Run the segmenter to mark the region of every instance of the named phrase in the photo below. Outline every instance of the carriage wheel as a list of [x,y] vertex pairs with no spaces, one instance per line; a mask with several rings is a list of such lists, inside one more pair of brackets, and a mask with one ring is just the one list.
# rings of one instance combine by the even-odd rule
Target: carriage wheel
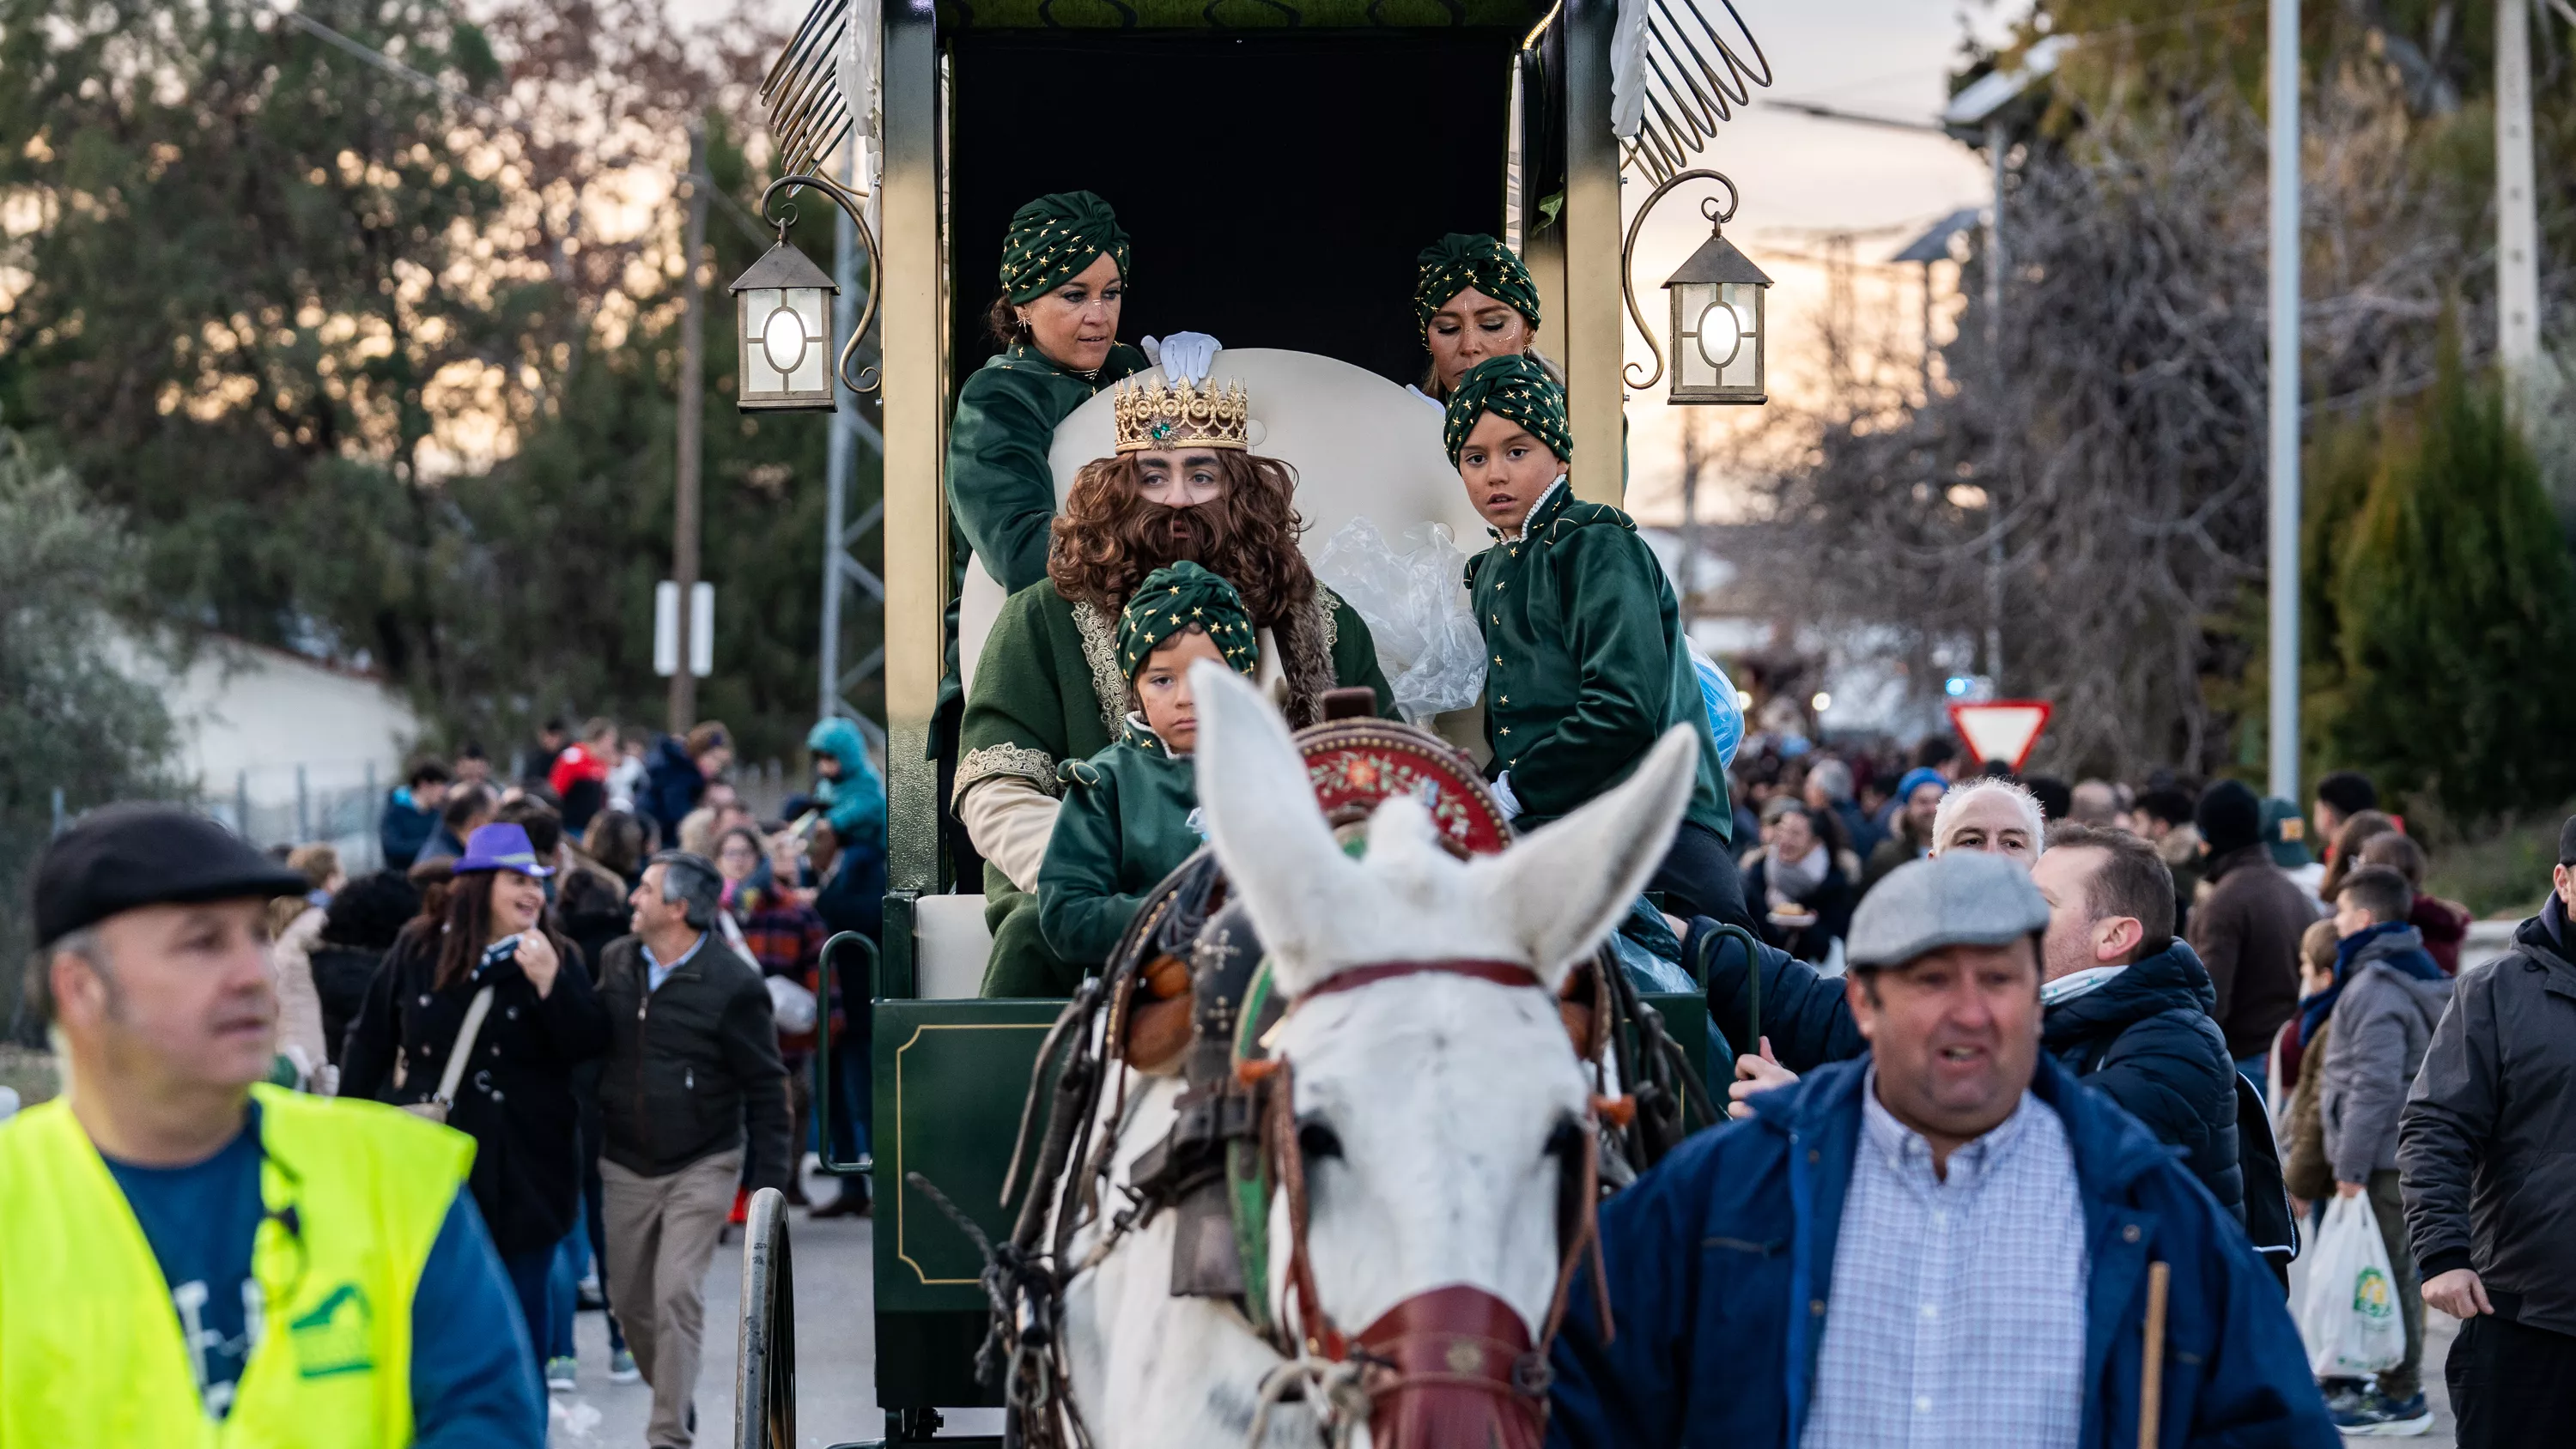
[[766,1187],[752,1196],[746,1219],[736,1381],[734,1449],[793,1449],[797,1442],[795,1427],[795,1354],[791,1256],[783,1193]]

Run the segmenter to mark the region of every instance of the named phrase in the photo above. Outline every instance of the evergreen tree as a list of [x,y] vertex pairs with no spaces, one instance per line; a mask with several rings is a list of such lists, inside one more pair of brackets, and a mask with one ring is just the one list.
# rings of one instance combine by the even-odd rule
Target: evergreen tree
[[2324,732],[2337,762],[2367,771],[2397,794],[2427,796],[2462,825],[2558,806],[2576,789],[2576,753],[2567,749],[2576,709],[2576,574],[2543,487],[2536,458],[2508,422],[2500,388],[2464,374],[2455,329],[2446,333],[2437,383],[2425,401],[2411,448],[2394,439],[2336,559],[2334,597],[2344,681]]
[[175,745],[171,722],[158,696],[115,666],[108,653],[115,620],[136,604],[135,550],[117,515],[95,504],[67,469],[38,462],[16,435],[0,430],[0,1010],[14,1010],[17,975],[29,952],[26,875],[49,836],[55,791],[60,789],[67,814],[118,799],[164,793],[173,787],[167,768]]

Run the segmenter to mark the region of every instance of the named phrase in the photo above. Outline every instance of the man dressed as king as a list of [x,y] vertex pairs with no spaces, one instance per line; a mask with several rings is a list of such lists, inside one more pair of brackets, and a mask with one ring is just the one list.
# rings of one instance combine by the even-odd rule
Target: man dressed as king
[[1299,548],[1294,471],[1284,462],[1250,453],[1250,401],[1240,384],[1202,391],[1186,383],[1126,385],[1115,400],[1116,453],[1082,467],[1053,529],[1046,579],[1009,597],[985,642],[966,702],[952,799],[956,815],[985,863],[986,914],[994,944],[981,992],[987,997],[1070,996],[1083,974],[1051,953],[1040,934],[1034,889],[1060,804],[1059,765],[1093,756],[1115,739],[1132,704],[1117,645],[1119,615],[1145,576],[1177,562],[1194,562],[1235,586],[1258,633],[1258,682],[1278,700],[1292,728],[1320,721],[1324,694],[1340,686],[1371,688],[1380,714],[1393,717],[1392,697],[1368,629],[1356,612],[1316,580]]

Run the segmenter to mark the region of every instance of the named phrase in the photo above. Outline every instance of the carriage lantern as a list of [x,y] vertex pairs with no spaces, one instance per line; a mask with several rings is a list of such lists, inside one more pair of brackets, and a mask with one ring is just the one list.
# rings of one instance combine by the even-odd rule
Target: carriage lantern
[[[1722,235],[1722,224],[1734,216],[1737,197],[1732,182],[1715,171],[1692,170],[1674,176],[1650,194],[1630,227],[1628,256],[1632,259],[1635,239],[1653,205],[1679,183],[1710,179],[1727,188],[1723,205],[1714,196],[1703,201],[1702,212],[1712,223],[1711,236],[1663,285],[1670,298],[1670,320],[1666,336],[1671,349],[1668,400],[1675,404],[1764,404],[1767,400],[1765,366],[1765,297],[1772,279]],[[1629,386],[1650,388],[1665,371],[1666,357],[1641,315],[1623,266],[1629,312],[1657,358],[1655,370],[1642,380],[1628,373]]]
[[[779,241],[729,286],[738,306],[737,408],[742,411],[831,411],[836,408],[835,377],[856,393],[875,390],[874,369],[854,378],[845,374],[857,341],[865,332],[870,316],[865,316],[835,355],[832,299],[840,290],[834,279],[785,240],[795,215],[791,206],[775,223]],[[850,211],[869,250],[873,277],[876,246],[860,212],[857,195],[819,177],[790,176],[773,183],[762,200],[765,215],[782,189],[809,186]],[[875,297],[869,296],[868,313],[873,314]]]

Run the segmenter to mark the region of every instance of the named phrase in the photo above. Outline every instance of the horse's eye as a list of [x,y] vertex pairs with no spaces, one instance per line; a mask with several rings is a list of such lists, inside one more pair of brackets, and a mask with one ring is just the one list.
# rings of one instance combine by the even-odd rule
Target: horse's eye
[[1298,1131],[1298,1143],[1301,1153],[1309,1159],[1338,1158],[1343,1157],[1343,1145],[1340,1138],[1330,1126],[1319,1120],[1309,1120],[1300,1124]]
[[1559,1120],[1549,1135],[1545,1149],[1548,1154],[1568,1161],[1578,1157],[1583,1152],[1585,1131],[1581,1123],[1571,1117]]

